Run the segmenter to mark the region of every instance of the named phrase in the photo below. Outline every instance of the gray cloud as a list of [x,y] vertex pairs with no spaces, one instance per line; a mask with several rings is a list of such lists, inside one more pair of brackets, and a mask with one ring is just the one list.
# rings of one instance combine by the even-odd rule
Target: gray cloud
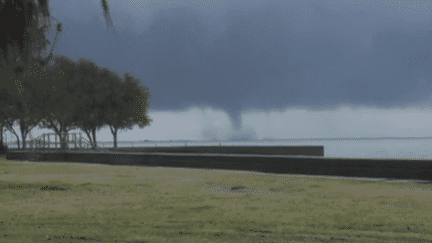
[[[286,3],[268,2],[259,4],[246,2],[232,6],[198,7],[192,4],[171,5],[147,11],[145,17],[131,16],[121,17],[129,21],[119,25],[118,37],[101,27],[102,16],[81,22],[63,16],[66,28],[58,47],[58,53],[67,55],[75,59],[84,57],[120,72],[130,71],[148,87],[152,96],[151,109],[155,111],[178,111],[194,106],[205,106],[227,111],[237,131],[232,137],[257,137],[253,130],[240,128],[242,112],[255,109],[267,112],[295,108],[317,111],[336,110],[342,105],[349,105],[353,107],[372,107],[382,109],[400,108],[426,101],[431,93],[431,57],[430,46],[432,42],[430,18],[423,22],[406,20],[372,7],[366,11],[349,9],[346,5],[334,7],[323,0],[323,4],[314,2]],[[215,138],[216,131],[208,130],[202,134],[210,139]],[[120,9],[118,13],[127,14],[124,9]]]

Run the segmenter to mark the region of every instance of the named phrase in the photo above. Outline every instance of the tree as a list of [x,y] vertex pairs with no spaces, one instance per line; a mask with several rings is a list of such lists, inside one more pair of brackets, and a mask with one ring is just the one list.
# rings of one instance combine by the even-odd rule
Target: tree
[[1,137],[0,148],[4,151],[0,151],[4,153],[6,149],[6,147],[3,143],[3,129],[5,128],[5,124],[8,119],[7,118],[7,114],[6,114],[4,109],[6,106],[9,107],[9,100],[11,100],[10,94],[10,90],[0,87],[0,98],[1,96],[0,103],[0,108],[1,106],[0,113],[0,129],[1,127],[0,136]]
[[79,101],[77,104],[78,107],[76,115],[79,128],[86,133],[93,149],[97,148],[96,131],[99,130],[106,125],[103,114],[106,104],[105,102],[107,94],[106,84],[103,82],[102,75],[102,69],[92,61],[81,58],[78,61],[78,71],[76,72],[79,85],[78,91],[76,95]]
[[[23,74],[36,63],[44,63],[46,59],[43,54],[44,51],[50,43],[46,38],[45,32],[47,31],[50,23],[47,0],[42,0],[36,1],[32,0],[12,1],[0,0],[0,22],[4,24],[0,24],[0,74],[2,78],[0,85],[0,89],[7,92],[2,92],[1,112],[3,115],[0,121],[2,129],[5,125],[6,119],[5,113],[2,109],[9,109],[12,105],[12,99],[5,99],[6,96],[10,97],[15,96],[15,98],[22,94],[23,85],[20,80]],[[61,29],[61,25],[57,25],[56,40]],[[3,139],[1,139],[1,146],[3,146]],[[6,93],[16,93],[9,95]]]
[[149,100],[151,97],[149,91],[147,87],[141,84],[140,80],[134,77],[131,73],[127,72],[128,73],[124,73],[124,79],[126,83],[126,90],[130,92],[126,99],[130,100],[132,106],[127,106],[133,111],[134,117],[133,115],[134,122],[142,128],[148,125],[153,121],[147,117],[149,106]]
[[26,145],[25,139],[30,131],[39,124],[39,122],[43,119],[41,102],[42,92],[40,84],[42,80],[46,80],[47,76],[44,70],[42,70],[40,66],[36,64],[29,68],[23,75],[20,83],[25,87],[19,87],[18,92],[11,92],[7,99],[9,99],[6,106],[4,107],[3,112],[5,115],[5,126],[17,136],[18,148],[20,148],[19,143],[19,137],[16,133],[13,127],[17,120],[20,128],[22,139],[22,148],[25,149]]
[[103,108],[104,120],[106,124],[110,126],[111,131],[114,136],[114,148],[118,147],[117,146],[116,133],[118,132],[113,133],[113,125],[123,122],[125,119],[119,122],[121,114],[119,113],[122,109],[123,104],[121,98],[124,93],[124,85],[122,85],[122,81],[121,76],[116,72],[105,68],[102,70],[102,74],[101,78],[104,84],[105,84],[104,88],[106,96],[105,95],[106,100],[105,101],[106,105]]
[[50,16],[49,14],[47,0],[22,0],[8,1],[2,0],[0,12],[0,23],[10,23],[0,25],[0,50],[4,64],[14,67],[15,74],[19,77],[32,62],[41,61],[42,53],[50,42],[46,38],[46,32],[50,23]]
[[[10,1],[4,0],[0,0],[0,23],[14,23],[12,24],[4,24],[0,25],[0,52],[2,52],[5,63],[10,65],[14,65],[14,71],[19,77],[31,63],[36,60],[44,69],[53,58],[53,49],[58,39],[58,35],[62,30],[62,24],[57,22],[56,29],[56,36],[50,54],[45,58],[40,58],[50,42],[46,38],[46,32],[51,24],[51,15],[49,11],[49,4],[48,0],[14,0]],[[112,28],[113,24],[110,15],[108,2],[105,0],[100,0],[108,28]]]
[[117,135],[118,129],[132,129],[133,126],[139,124],[141,128],[150,124],[153,121],[147,117],[148,108],[150,96],[147,87],[141,85],[138,79],[128,72],[124,74],[123,81],[117,73],[106,69],[104,69],[104,74],[103,81],[107,86],[105,106],[103,107],[104,121],[109,126],[114,138],[114,148],[117,148]]
[[[53,84],[56,94],[50,95],[51,99],[44,105],[45,109],[44,117],[46,117],[39,128],[53,128],[60,137],[66,135],[60,131],[66,132],[73,129],[79,128],[86,133],[93,149],[97,148],[96,131],[108,124],[114,137],[114,147],[117,147],[117,133],[118,129],[132,129],[133,126],[138,124],[141,128],[150,124],[152,120],[147,118],[147,114],[150,95],[146,87],[141,85],[139,80],[129,73],[125,73],[123,80],[117,73],[106,68],[101,68],[93,62],[82,58],[76,63],[65,57],[55,59],[61,70],[55,71],[51,67],[46,70],[55,73],[63,73],[62,78],[57,75]],[[60,59],[70,64],[58,64]],[[71,86],[68,88],[59,85],[67,83]],[[60,124],[60,128],[56,128],[55,119]],[[69,104],[66,108],[64,104],[69,100]],[[61,101],[62,97],[66,101]]]
[[[47,58],[42,54],[50,43],[46,37],[46,32],[51,24],[51,18],[48,0],[0,0],[0,24],[0,41],[0,72],[1,76],[20,78],[21,75],[26,72],[26,68],[30,67],[33,63],[38,63],[44,70],[53,57],[53,50],[55,45],[58,40],[58,36],[62,29],[62,24],[57,22],[56,29],[56,35],[50,53]],[[113,27],[112,21],[109,15],[109,5],[106,0],[101,0],[102,7],[105,19],[108,27]],[[2,80],[0,83],[0,88],[6,88],[13,91],[19,84]],[[3,105],[1,109],[6,108],[6,103],[2,101]],[[3,121],[0,121],[1,127],[4,127]],[[1,139],[0,144],[3,147],[3,139]],[[2,136],[3,128],[0,135]]]
[[43,99],[43,116],[44,118],[38,128],[44,128],[53,129],[60,139],[60,149],[67,149],[68,145],[67,140],[69,131],[78,128],[77,123],[77,119],[75,109],[77,109],[76,105],[79,101],[76,95],[78,88],[76,75],[78,66],[76,62],[65,56],[56,56],[52,65],[49,65],[47,68],[50,78],[47,82],[43,83],[45,85],[42,89],[46,91]]

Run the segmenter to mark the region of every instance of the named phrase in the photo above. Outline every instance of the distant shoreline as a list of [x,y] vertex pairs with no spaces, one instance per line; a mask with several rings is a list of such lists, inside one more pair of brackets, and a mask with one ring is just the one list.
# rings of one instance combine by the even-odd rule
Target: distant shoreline
[[[241,140],[243,139],[221,140],[149,140],[127,141],[117,141],[117,143],[217,143],[248,142],[276,142],[299,141],[319,141],[350,140],[397,140],[428,139],[432,139],[432,137],[364,137],[362,138],[306,138],[284,139],[247,139]],[[96,143],[113,143],[113,141],[99,141]],[[16,143],[16,140],[11,140],[14,142],[9,142],[6,144],[11,144]],[[73,145],[73,142],[69,143]]]
[[312,140],[371,140],[394,139],[432,139],[432,137],[364,137],[362,138],[304,138],[282,139],[242,139],[220,140],[150,140],[128,141],[122,141],[125,142],[135,142],[144,143],[155,142],[174,143],[195,142],[193,143],[200,142],[241,142],[246,141],[250,142],[255,141],[255,142],[264,141],[276,141],[274,142],[283,141],[289,141]]

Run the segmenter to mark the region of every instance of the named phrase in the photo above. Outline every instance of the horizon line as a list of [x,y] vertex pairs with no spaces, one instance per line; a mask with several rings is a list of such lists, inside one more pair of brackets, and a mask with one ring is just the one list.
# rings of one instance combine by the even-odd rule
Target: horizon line
[[[280,139],[274,138],[252,139],[237,139],[211,140],[207,140],[203,139],[199,140],[176,139],[176,140],[171,139],[163,140],[127,140],[117,141],[117,143],[127,143],[134,142],[139,143],[162,142],[219,142],[230,142],[253,141],[286,141],[309,140],[356,140],[365,139],[369,140],[386,139],[431,139],[432,137],[347,137],[343,138],[302,138]],[[97,141],[97,143],[113,143],[113,141]],[[18,140],[9,140],[12,142],[16,142]],[[53,144],[55,142],[50,140]],[[5,142],[8,143],[10,142]],[[74,142],[69,142],[72,143]]]

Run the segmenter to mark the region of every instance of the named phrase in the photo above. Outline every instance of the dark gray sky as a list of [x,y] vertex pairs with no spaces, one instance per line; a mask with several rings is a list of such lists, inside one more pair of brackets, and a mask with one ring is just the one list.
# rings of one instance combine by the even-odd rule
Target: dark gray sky
[[[430,9],[432,1],[397,0],[391,1],[336,1],[332,0],[306,1],[168,1],[164,0],[150,1],[136,0],[120,1],[108,0],[115,31],[110,31],[105,25],[100,1],[75,0],[71,1],[51,1],[51,10],[56,19],[65,24],[54,52],[75,59],[86,58],[120,73],[130,71],[148,87],[152,96],[149,115],[155,121],[148,127],[119,133],[119,140],[168,139],[226,139],[234,136],[252,139],[272,138],[279,139],[304,138],[375,137],[432,137],[430,103],[432,94],[431,75],[432,22]],[[98,141],[112,141],[112,136],[107,127],[97,134]],[[44,129],[32,131],[34,136],[51,131]]]

